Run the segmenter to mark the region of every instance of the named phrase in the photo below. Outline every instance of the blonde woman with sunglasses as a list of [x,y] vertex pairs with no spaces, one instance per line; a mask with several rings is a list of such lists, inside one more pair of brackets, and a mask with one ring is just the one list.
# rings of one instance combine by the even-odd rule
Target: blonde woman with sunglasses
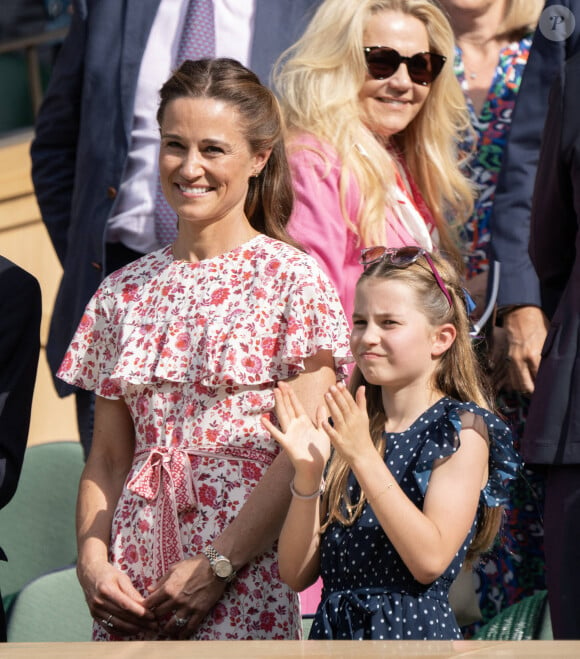
[[362,269],[357,260],[361,247],[381,243],[393,248],[415,243],[428,250],[439,248],[454,258],[458,253],[453,229],[445,218],[454,217],[454,224],[461,225],[473,206],[470,184],[460,172],[455,143],[456,136],[470,124],[464,98],[452,69],[454,34],[439,5],[429,0],[324,0],[301,38],[280,58],[274,78],[288,126],[287,143],[296,199],[288,230],[318,259],[336,286],[348,318],[352,312],[354,285]]
[[281,579],[300,592],[322,575],[324,589],[311,631],[310,639],[438,640],[462,638],[448,599],[449,589],[465,561],[471,561],[491,543],[498,531],[503,507],[507,502],[505,482],[516,475],[519,465],[508,428],[490,410],[470,336],[465,296],[456,273],[444,260],[415,246],[400,249],[372,248],[363,252],[363,265],[368,265],[356,287],[351,348],[356,364],[348,392],[344,383],[330,387],[313,423],[288,385],[280,382],[275,392],[277,417],[282,430],[264,418],[263,425],[285,449],[296,471],[291,485],[292,501],[279,540],[279,566]]

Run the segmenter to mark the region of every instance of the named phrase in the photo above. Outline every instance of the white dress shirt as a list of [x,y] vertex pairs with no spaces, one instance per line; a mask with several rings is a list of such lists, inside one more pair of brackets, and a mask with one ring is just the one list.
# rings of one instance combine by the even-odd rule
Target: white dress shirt
[[[106,241],[119,242],[136,251],[146,253],[156,250],[160,247],[156,237],[153,216],[158,174],[159,131],[156,119],[160,89],[174,68],[180,36],[189,0],[161,0],[142,59],[136,91],[131,142],[123,176],[107,227]],[[255,0],[214,0],[216,39],[216,57],[232,57],[247,66],[249,62],[253,31]]]

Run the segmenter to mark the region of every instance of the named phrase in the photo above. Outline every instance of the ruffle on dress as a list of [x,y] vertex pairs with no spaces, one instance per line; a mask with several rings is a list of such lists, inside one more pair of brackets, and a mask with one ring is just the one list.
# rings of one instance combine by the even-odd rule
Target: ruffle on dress
[[238,248],[224,257],[195,264],[174,261],[168,248],[143,258],[107,278],[88,305],[58,374],[63,380],[106,397],[123,396],[123,383],[146,384],[165,381],[200,384],[207,387],[230,386],[257,386],[289,378],[303,370],[304,360],[322,350],[332,351],[339,379],[346,376],[346,365],[352,361],[348,344],[348,325],[334,287],[312,258],[282,243],[260,235],[248,243],[244,251]]
[[486,424],[489,436],[489,474],[486,486],[481,490],[480,501],[489,507],[509,507],[510,498],[507,486],[509,481],[517,478],[523,464],[522,459],[514,448],[512,434],[507,425],[492,413],[472,403],[463,403],[444,397],[435,406],[442,406],[442,412],[436,421],[439,431],[431,432],[419,454],[414,472],[415,480],[425,496],[434,461],[452,455],[460,446],[459,434],[462,428],[460,413],[470,412],[481,417]]

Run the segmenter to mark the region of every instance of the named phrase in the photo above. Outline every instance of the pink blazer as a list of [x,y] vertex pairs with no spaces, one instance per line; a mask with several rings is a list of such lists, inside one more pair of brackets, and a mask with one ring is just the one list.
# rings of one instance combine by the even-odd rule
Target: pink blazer
[[[303,133],[290,143],[289,156],[295,195],[294,207],[288,228],[291,235],[311,254],[315,257],[335,285],[349,322],[352,318],[355,285],[363,267],[358,262],[362,245],[357,234],[348,226],[343,216],[339,194],[340,162],[336,153],[330,145],[321,142],[310,133]],[[391,248],[418,243],[386,206],[385,213],[387,243]],[[345,210],[355,226],[360,202],[360,192],[355,181],[351,179],[345,199]],[[414,199],[404,192],[406,198],[421,214],[434,241],[435,226],[431,215],[414,185],[410,182]],[[403,191],[402,180],[399,187]]]

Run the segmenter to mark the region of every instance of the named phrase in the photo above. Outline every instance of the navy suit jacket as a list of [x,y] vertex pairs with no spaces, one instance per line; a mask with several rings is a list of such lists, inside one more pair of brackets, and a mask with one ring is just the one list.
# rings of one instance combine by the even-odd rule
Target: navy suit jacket
[[528,254],[528,246],[530,231],[530,216],[534,183],[550,88],[555,78],[561,75],[566,59],[576,52],[580,46],[580,0],[547,0],[544,11],[549,14],[551,6],[564,6],[572,12],[576,19],[574,32],[566,40],[552,40],[546,37],[546,31],[542,20],[536,32],[515,105],[510,133],[502,161],[502,167],[495,194],[491,226],[491,247],[493,259],[500,261],[501,269],[498,305],[543,305],[548,317],[553,311],[553,300],[549,290],[541,290],[537,276]]
[[[135,94],[141,60],[160,0],[75,0],[70,31],[61,49],[36,124],[36,133],[31,149],[33,182],[43,219],[64,271],[54,308],[47,348],[47,354],[52,373],[56,372],[90,298],[100,284],[105,268],[105,228],[122,175],[129,144]],[[320,0],[257,0],[250,66],[264,83],[268,82],[271,67],[278,55],[297,39]],[[70,394],[75,389],[55,377],[55,385],[60,395]]]
[[580,211],[580,52],[567,62],[563,76],[554,83],[544,131],[532,207],[529,253],[541,283],[556,294],[558,302],[543,350],[522,444],[523,455],[528,462],[543,464],[580,464],[580,233],[579,229]]
[[41,296],[39,283],[34,276],[0,255],[0,508],[4,507],[14,495],[20,474],[27,441],[40,346]]
[[[0,508],[4,507],[14,495],[21,472],[27,442],[40,345],[41,297],[39,284],[33,276],[4,257],[0,256]],[[5,640],[5,625],[2,601],[0,596],[0,640]],[[7,560],[4,552],[0,547],[0,560]]]

